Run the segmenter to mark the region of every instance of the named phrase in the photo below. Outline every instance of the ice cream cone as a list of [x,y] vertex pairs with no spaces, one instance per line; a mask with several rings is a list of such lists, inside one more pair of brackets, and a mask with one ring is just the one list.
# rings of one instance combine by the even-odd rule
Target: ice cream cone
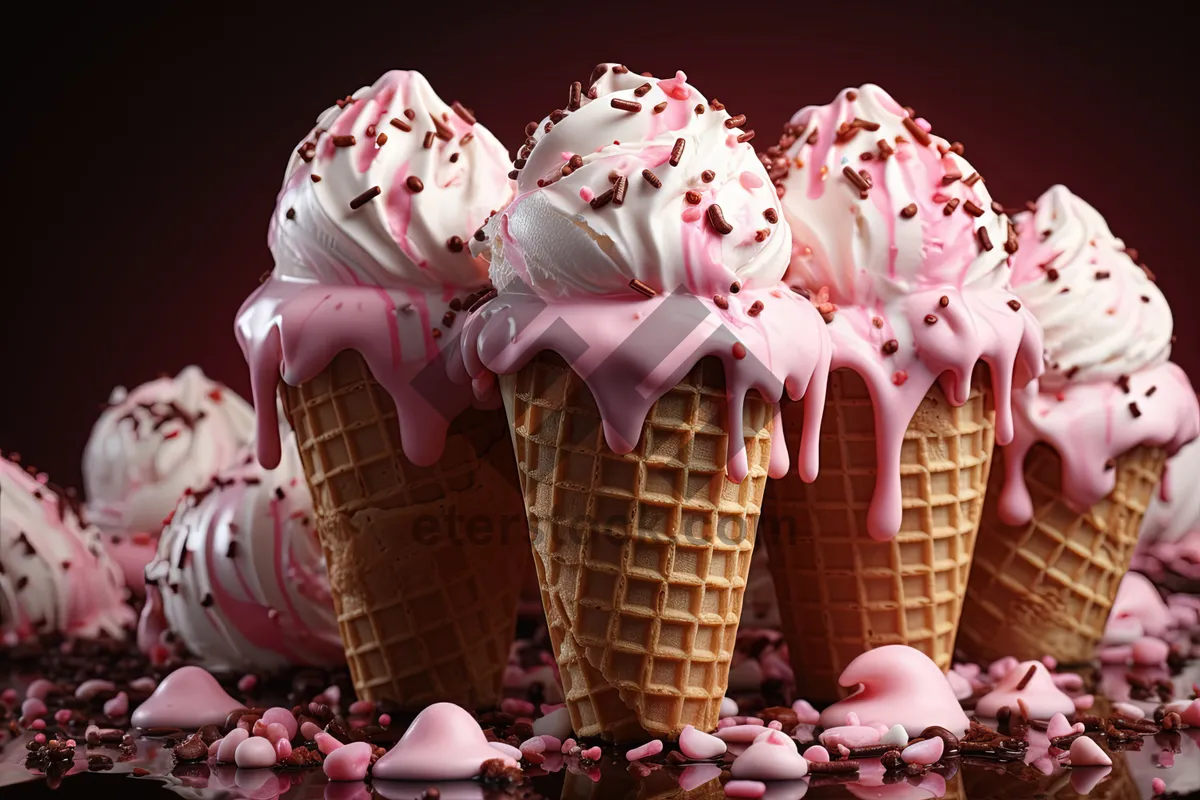
[[[911,645],[925,653],[944,670],[949,669],[979,523],[994,441],[994,409],[986,371],[977,368],[966,404],[953,407],[935,384],[905,431],[900,463],[903,512],[899,534],[888,542],[869,537],[866,519],[875,483],[877,449],[871,398],[861,376],[845,368],[831,374],[822,438],[821,471],[815,483],[805,485],[794,471],[772,484],[766,495],[762,531],[799,692],[813,701],[833,701],[850,691],[837,685],[842,670],[862,651],[889,644]],[[792,450],[802,430],[802,410],[791,404],[784,406],[784,428]]]
[[345,350],[310,382],[282,388],[283,405],[296,433],[300,455],[311,491],[344,647],[359,699],[389,699],[414,710],[436,701],[451,701],[470,708],[494,704],[499,699],[501,681],[515,627],[518,591],[529,560],[519,494],[508,451],[509,436],[502,413],[468,410],[452,422],[442,458],[432,467],[417,467],[402,453],[394,401],[372,376],[362,356]]
[[515,436],[518,463],[542,597],[575,733],[618,741],[677,736],[686,725],[713,730],[726,686],[769,461],[772,407],[756,394],[747,396],[743,416],[749,473],[739,485],[727,477],[728,422],[724,373],[716,359],[704,359],[652,406],[633,452],[619,456],[608,447],[593,396],[579,376],[558,357],[543,353],[513,375],[502,375],[500,385]]
[[1080,515],[1064,503],[1061,486],[1062,464],[1054,448],[1040,443],[1031,450],[1024,464],[1024,475],[1033,503],[1033,519],[1023,526],[1009,526],[1000,520],[997,507],[1003,470],[994,472],[984,514],[984,535],[976,552],[975,563],[965,604],[959,645],[973,660],[989,661],[1009,654],[1025,661],[1051,655],[1063,664],[1090,661],[1101,638],[1122,576],[1127,572],[1136,546],[1141,521],[1163,472],[1165,452],[1162,448],[1138,446],[1115,460],[1116,483],[1112,493]]

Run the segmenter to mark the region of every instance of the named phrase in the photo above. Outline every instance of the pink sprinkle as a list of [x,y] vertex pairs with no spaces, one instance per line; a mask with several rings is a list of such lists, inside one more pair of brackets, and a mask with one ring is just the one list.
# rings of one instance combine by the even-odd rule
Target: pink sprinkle
[[635,761],[656,755],[662,752],[663,748],[663,743],[660,739],[655,739],[641,746],[632,749],[626,753],[626,759],[630,761]]
[[683,211],[681,215],[683,222],[693,223],[697,221],[701,218],[702,214],[698,206],[688,205]]
[[1057,688],[1066,692],[1082,691],[1083,686],[1082,676],[1076,673],[1057,673],[1052,676],[1052,681]]
[[1042,662],[1045,667],[1049,670],[1053,672],[1057,667],[1058,662],[1054,656],[1047,655],[1042,658]]
[[595,196],[595,194],[589,187],[585,186],[580,188],[579,193],[580,198],[585,202],[590,203]]
[[932,126],[928,121],[923,118],[918,118],[914,120],[917,125],[928,134],[932,130]]
[[316,736],[323,730],[317,725],[310,721],[305,721],[300,727],[300,732],[305,741],[315,741]]
[[576,740],[573,738],[569,738],[562,742],[560,752],[563,754],[567,754],[570,750],[576,746]]
[[602,756],[602,749],[598,746],[593,746],[592,748],[582,751],[581,756],[587,760],[598,761]]
[[529,701],[516,698],[504,698],[501,702],[500,708],[502,712],[511,714],[515,716],[532,716],[535,712],[535,706]]
[[46,728],[46,724],[45,720],[40,718],[32,721],[28,726],[31,730],[43,730]]
[[254,690],[258,682],[257,676],[250,674],[244,674],[239,680],[237,684],[238,690],[244,693],[248,693]]
[[331,735],[324,732],[319,732],[315,737],[315,742],[320,752],[326,755],[330,754],[344,745]]
[[1033,718],[1028,705],[1022,697],[1017,697],[1017,703],[1018,709],[1021,715],[1027,720],[1029,720]]
[[1094,704],[1094,696],[1090,694],[1087,694],[1072,698],[1076,709],[1080,711],[1091,709]]
[[903,370],[898,370],[893,374],[892,379],[893,385],[900,386],[905,384],[908,378],[907,372]]
[[1156,795],[1163,795],[1166,791],[1166,785],[1163,779],[1157,777],[1152,780],[1151,785],[1152,792]]
[[743,171],[739,176],[739,180],[741,184],[745,189],[750,190],[758,188],[762,186],[763,182],[759,176],[749,171]]
[[69,720],[71,719],[72,713],[69,709],[60,709],[54,713],[55,722],[60,725],[66,725]]
[[366,715],[371,714],[374,710],[374,703],[367,700],[358,700],[350,704],[348,711],[352,715]]
[[380,726],[386,728],[390,726],[392,719],[389,714],[380,714],[378,722]]
[[766,792],[766,785],[762,782],[758,781],[740,780],[731,780],[725,784],[724,789],[726,797],[739,798],[760,798],[764,796]]
[[275,742],[275,748],[278,760],[283,760],[289,757],[292,753],[293,748],[290,742],[286,739],[280,739]]
[[34,741],[40,744],[44,744],[46,742],[46,738],[45,734],[39,733],[34,736]]
[[813,763],[826,763],[830,762],[831,758],[827,749],[820,745],[812,745],[802,754],[805,759]]

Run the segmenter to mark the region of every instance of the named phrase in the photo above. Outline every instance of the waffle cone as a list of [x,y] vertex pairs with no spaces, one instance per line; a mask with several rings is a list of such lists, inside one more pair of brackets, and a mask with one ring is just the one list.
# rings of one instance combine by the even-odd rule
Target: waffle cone
[[1009,654],[1023,661],[1050,655],[1065,664],[1089,662],[1102,636],[1119,584],[1132,560],[1143,515],[1162,476],[1166,455],[1162,449],[1139,446],[1115,460],[1116,482],[1113,492],[1083,514],[1076,513],[1063,502],[1061,490],[1061,459],[1052,447],[1040,443],[1029,452],[1023,469],[1033,504],[1033,519],[1026,525],[1011,527],[999,520],[998,503],[1004,470],[996,470],[984,512],[984,533],[978,546],[958,645],[970,658],[986,662]]
[[[819,478],[806,485],[794,470],[767,489],[762,530],[797,686],[805,698],[820,702],[834,701],[849,691],[838,686],[838,677],[851,660],[868,649],[891,644],[906,644],[924,652],[944,671],[950,667],[987,482],[994,440],[994,409],[986,371],[977,368],[966,404],[952,407],[938,386],[931,389],[905,432],[900,462],[903,513],[899,534],[890,542],[880,542],[867,535],[868,506],[875,490],[876,440],[871,398],[861,376],[845,368],[831,373],[821,441]],[[784,428],[790,452],[797,452],[803,423],[802,404],[784,405]]]
[[599,736],[616,742],[678,735],[686,725],[713,730],[725,691],[768,467],[773,406],[756,394],[746,397],[744,415],[749,476],[739,485],[726,476],[727,428],[724,374],[719,360],[705,359],[651,407],[635,450],[620,456],[607,447],[595,401],[585,383],[558,357],[543,353],[514,375],[501,376],[501,387],[515,436],[517,461],[544,608],[574,730],[579,736]]
[[359,699],[389,699],[412,711],[441,700],[472,707],[493,705],[499,700],[503,673],[515,630],[518,591],[529,562],[520,497],[508,448],[509,435],[502,413],[469,409],[451,423],[443,456],[433,467],[416,467],[402,453],[396,406],[358,353],[344,350],[318,376],[299,386],[283,386],[283,405],[295,432],[311,493],[345,651]]

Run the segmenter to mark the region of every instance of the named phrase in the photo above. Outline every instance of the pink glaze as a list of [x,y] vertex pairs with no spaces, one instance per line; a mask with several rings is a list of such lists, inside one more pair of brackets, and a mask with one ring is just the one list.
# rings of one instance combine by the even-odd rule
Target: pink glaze
[[131,720],[133,726],[141,728],[164,727],[176,727],[184,729],[194,729],[206,724],[222,724],[232,710],[243,707],[240,703],[228,695],[209,672],[199,667],[185,666],[174,671],[162,681],[151,696],[134,711]]
[[[1032,719],[1049,719],[1056,713],[1071,715],[1075,713],[1075,703],[1056,686],[1050,673],[1040,661],[1029,661],[1021,663],[1001,680],[992,691],[980,698],[975,706],[978,716],[995,718],[1001,707],[1007,706],[1015,714],[1023,701]],[[1035,671],[1027,678],[1030,669]],[[1025,688],[1017,689],[1023,683]]]
[[730,774],[736,779],[771,780],[794,780],[804,777],[808,771],[808,763],[795,747],[795,742],[783,735],[776,732],[770,732],[766,737],[752,744],[733,761]]
[[933,737],[908,746],[902,751],[901,756],[905,763],[911,764],[932,765],[942,758],[944,750],[944,740],[938,737]]
[[396,745],[374,764],[372,773],[375,778],[391,780],[466,780],[478,775],[483,762],[497,758],[514,767],[518,766],[517,761],[502,755],[490,747],[476,720],[462,708],[450,703],[438,703],[428,707],[419,714]]
[[329,779],[335,781],[360,781],[365,779],[373,750],[372,745],[367,742],[354,742],[340,748],[327,756],[323,764],[323,770]]
[[839,685],[849,688],[860,686],[857,692],[825,709],[820,716],[820,723],[828,728],[845,724],[851,712],[867,723],[880,723],[886,728],[897,723],[903,725],[910,736],[917,736],[928,726],[941,726],[960,736],[967,730],[969,723],[942,672],[927,656],[914,648],[903,645],[888,645],[862,653],[846,667],[839,679]]
[[682,753],[690,759],[699,760],[705,760],[719,757],[727,751],[727,743],[688,724],[681,733],[679,739],[679,747]]
[[626,759],[630,761],[635,761],[656,755],[662,752],[663,748],[663,742],[657,738],[645,744],[634,748],[626,752]]
[[1112,759],[1100,746],[1096,741],[1087,736],[1081,736],[1072,742],[1069,753],[1070,764],[1075,767],[1104,766],[1112,766]]
[[[869,535],[887,541],[900,529],[902,504],[899,465],[904,433],[931,388],[939,383],[949,403],[960,405],[967,400],[973,370],[980,361],[988,367],[996,411],[996,442],[1006,444],[1012,435],[1010,392],[1041,373],[1042,338],[1039,324],[1007,287],[1007,217],[994,211],[984,180],[962,181],[975,170],[942,139],[932,135],[923,143],[908,129],[910,114],[877,85],[844,90],[830,105],[805,107],[792,118],[782,177],[783,203],[794,238],[788,282],[824,296],[838,309],[829,330],[834,347],[833,368],[849,368],[860,374],[868,386],[874,411],[878,470],[867,522]],[[869,191],[863,191],[844,175],[845,169],[868,174]],[[839,131],[861,119],[877,127],[848,136]],[[892,154],[884,158],[877,142],[883,138]],[[982,210],[978,217],[966,212],[968,202]],[[916,210],[905,218],[900,212],[907,206]],[[980,243],[985,234],[992,247]],[[933,314],[936,325],[924,321]]]
[[[741,420],[745,394],[756,390],[767,402],[779,403],[785,389],[792,400],[803,399],[808,422],[803,429],[800,457],[801,473],[809,481],[816,475],[818,436],[831,351],[825,340],[825,325],[811,304],[791,292],[745,287],[737,294],[728,296],[723,310],[710,299],[683,292],[646,298],[630,290],[628,296],[548,303],[534,294],[504,293],[471,315],[463,336],[466,373],[474,379],[478,396],[491,396],[492,374],[513,374],[543,350],[561,354],[586,383],[601,413],[605,438],[613,452],[628,453],[637,445],[649,408],[703,358],[711,355],[722,361],[727,379],[728,420]],[[748,473],[744,447],[733,445],[728,454],[729,477],[738,482]],[[788,471],[789,455],[785,448],[772,448],[769,474],[779,478]],[[747,310],[758,301],[765,310],[753,317]],[[775,441],[782,441],[779,415],[775,417]],[[805,347],[782,347],[783,342],[805,341]],[[734,344],[744,346],[745,358],[736,358]],[[640,314],[641,323],[632,323],[632,314]]]
[[[998,509],[1002,520],[1011,525],[1026,524],[1034,512],[1023,471],[1026,454],[1038,442],[1048,443],[1063,459],[1062,488],[1064,503],[1081,514],[1114,490],[1116,473],[1105,464],[1139,445],[1165,448],[1170,455],[1200,434],[1200,414],[1196,394],[1181,368],[1169,362],[1128,375],[1128,391],[1112,382],[1070,384],[1052,393],[1038,391],[1035,383],[1014,397],[1015,435],[1003,455],[1005,482]],[[1136,403],[1136,415],[1129,404]]]

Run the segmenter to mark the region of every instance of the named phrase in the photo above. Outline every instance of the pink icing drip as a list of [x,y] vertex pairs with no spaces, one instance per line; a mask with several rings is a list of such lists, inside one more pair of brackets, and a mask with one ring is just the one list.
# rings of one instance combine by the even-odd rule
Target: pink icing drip
[[[415,465],[431,465],[440,458],[449,421],[471,405],[470,388],[442,380],[434,387],[419,388],[412,384],[425,368],[441,357],[440,351],[431,355],[433,339],[427,338],[426,353],[406,353],[401,349],[398,325],[423,327],[425,337],[430,337],[428,297],[417,292],[351,286],[333,287],[271,278],[248,298],[239,314],[238,338],[250,368],[258,426],[257,448],[260,462],[268,469],[280,463],[279,440],[275,397],[281,377],[292,385],[299,385],[320,373],[340,351],[351,349],[361,353],[373,375],[396,401],[404,453]],[[437,343],[444,347],[455,340],[458,320],[450,327],[443,327]],[[410,304],[422,312],[410,314],[402,310]],[[437,396],[437,408],[424,398]]]
[[[898,301],[898,313],[911,333],[912,343],[900,342],[901,349],[891,356],[882,354],[883,332],[867,321],[872,315],[861,309],[840,309],[837,314],[850,320],[830,326],[834,346],[833,369],[848,367],[861,375],[867,384],[874,410],[879,470],[868,516],[868,532],[874,539],[889,540],[899,530],[902,512],[899,465],[904,432],[934,382],[939,382],[949,402],[959,406],[969,397],[971,377],[977,362],[982,361],[989,367],[996,414],[996,440],[1002,444],[1011,439],[1013,426],[1010,403],[1014,374],[1021,385],[1029,381],[1040,367],[1041,342],[1040,329],[1023,307],[1014,312],[1006,303],[1013,295],[995,291],[962,291],[948,287],[910,294]],[[1009,335],[1015,319],[1024,331],[1019,339]],[[940,320],[931,326],[924,321],[927,314],[935,314]],[[902,381],[892,380],[899,366],[907,377]],[[938,302],[943,295],[950,299],[945,308]]]
[[[1083,513],[1114,489],[1116,473],[1105,464],[1140,445],[1162,447],[1171,455],[1200,434],[1200,414],[1195,393],[1182,369],[1169,362],[1129,376],[1129,393],[1113,382],[1070,385],[1060,393],[1040,393],[1032,386],[1014,398],[1015,432],[1013,443],[1004,451],[1004,485],[999,504],[1000,519],[1013,526],[1027,523],[1033,514],[1032,503],[1024,476],[1025,457],[1034,445],[1042,441],[1055,448],[1062,460],[1062,489],[1064,502],[1078,513]],[[1129,404],[1135,403],[1141,416],[1134,416]],[[1103,437],[1094,435],[1097,429],[1106,430]]]
[[385,197],[385,210],[390,233],[399,248],[412,262],[424,269],[428,267],[428,261],[407,235],[412,216],[412,204],[413,194],[405,184],[409,173],[409,164],[406,162],[398,167],[394,177],[387,189]]
[[335,157],[338,149],[333,142],[334,136],[352,135],[355,122],[369,103],[359,100],[346,106],[333,122],[328,132],[322,135],[317,158],[323,160]]
[[[473,379],[478,393],[487,395],[493,374],[513,374],[543,350],[559,353],[580,374],[595,398],[602,418],[605,439],[615,453],[628,453],[636,446],[651,405],[671,388],[701,359],[711,355],[721,360],[726,376],[729,426],[741,419],[745,394],[755,389],[769,402],[778,403],[785,387],[792,400],[804,396],[806,421],[800,451],[801,476],[811,481],[817,472],[819,433],[831,350],[826,338],[826,326],[810,304],[790,292],[745,289],[729,299],[729,310],[716,309],[711,300],[685,295],[662,295],[642,300],[619,301],[612,298],[546,305],[533,295],[505,293],[471,315],[464,333],[465,373]],[[740,482],[748,472],[744,448],[735,446],[727,455],[729,478]],[[769,473],[776,478],[786,473],[789,461],[785,448],[773,448]],[[764,305],[763,313],[753,318],[743,312],[758,299]],[[628,323],[633,309],[643,321],[631,331]],[[736,341],[743,345],[747,355],[739,360],[733,353]],[[780,423],[777,410],[773,428],[778,436]]]

